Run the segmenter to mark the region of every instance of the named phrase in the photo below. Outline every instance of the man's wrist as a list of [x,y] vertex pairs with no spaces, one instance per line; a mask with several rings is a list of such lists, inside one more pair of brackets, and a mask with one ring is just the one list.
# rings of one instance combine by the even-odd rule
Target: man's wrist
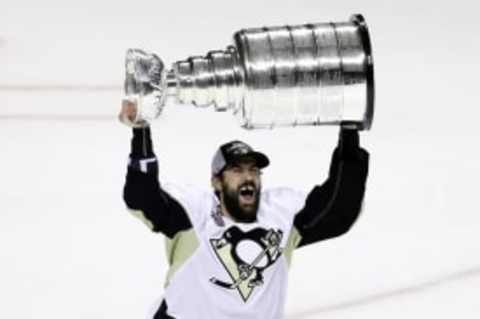
[[158,171],[158,165],[157,158],[155,157],[152,157],[148,158],[139,159],[133,158],[129,158],[128,165],[131,168],[137,171],[139,171],[143,173],[154,173]]
[[153,151],[153,147],[151,137],[151,132],[149,126],[142,128],[133,128],[132,131],[133,136],[131,140],[131,151],[130,156],[131,158],[142,159],[154,157],[155,155]]
[[350,158],[355,157],[358,152],[359,148],[359,135],[358,130],[354,129],[344,128],[342,127],[339,134],[338,149],[340,157],[345,158]]

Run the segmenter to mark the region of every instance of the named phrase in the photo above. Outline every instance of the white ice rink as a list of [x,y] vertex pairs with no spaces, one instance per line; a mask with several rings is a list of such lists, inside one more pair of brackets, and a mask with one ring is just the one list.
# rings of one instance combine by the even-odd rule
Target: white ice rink
[[[363,12],[370,28],[374,53],[377,96],[373,130],[361,134],[362,145],[371,152],[370,174],[363,214],[352,230],[343,237],[296,250],[293,261],[287,307],[287,319],[480,318],[480,260],[480,174],[479,91],[480,57],[478,6],[475,2],[401,1],[239,1],[169,2],[141,0],[128,4],[87,0],[74,4],[61,1],[28,2],[6,0],[0,7],[0,319],[65,319],[144,318],[152,303],[161,296],[165,273],[164,240],[126,212],[121,196],[131,132],[115,119],[122,93],[124,51],[131,46],[155,51],[168,62],[227,46],[234,31],[243,27],[347,20],[351,13]],[[336,127],[282,129],[248,132],[239,128],[232,116],[190,106],[169,106],[153,127],[156,152],[160,159],[161,179],[209,187],[209,164],[218,144],[238,137],[269,154],[273,164],[264,173],[264,186],[285,185],[307,190],[325,179],[338,132]]]

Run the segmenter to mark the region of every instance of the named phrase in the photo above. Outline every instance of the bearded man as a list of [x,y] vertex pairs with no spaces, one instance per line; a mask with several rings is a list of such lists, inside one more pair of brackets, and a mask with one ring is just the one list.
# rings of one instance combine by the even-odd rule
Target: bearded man
[[[169,268],[163,300],[152,318],[206,319],[245,318],[279,319],[284,317],[288,270],[293,250],[320,241],[340,236],[349,230],[360,214],[368,172],[369,153],[359,146],[358,131],[351,129],[340,129],[338,145],[333,152],[328,178],[323,184],[316,186],[307,194],[288,188],[263,189],[261,182],[262,170],[269,165],[269,157],[240,141],[231,141],[220,146],[214,155],[211,166],[211,178],[212,190],[202,191],[186,187],[160,185],[158,178],[158,164],[152,145],[150,128],[145,124],[133,129],[130,157],[124,190],[124,199],[128,209],[147,224],[151,230],[166,235]],[[132,111],[136,107],[125,100],[120,115],[121,121],[131,124]]]

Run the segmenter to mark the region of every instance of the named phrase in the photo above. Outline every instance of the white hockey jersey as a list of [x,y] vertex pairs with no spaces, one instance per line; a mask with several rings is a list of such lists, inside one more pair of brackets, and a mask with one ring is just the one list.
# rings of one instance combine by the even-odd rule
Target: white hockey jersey
[[187,188],[172,187],[167,185],[163,188],[182,205],[192,223],[192,229],[178,232],[172,240],[168,239],[168,253],[170,265],[165,295],[169,315],[179,319],[232,318],[249,318],[276,319],[283,318],[283,314],[287,288],[287,275],[291,252],[300,239],[293,226],[294,215],[304,206],[306,195],[286,188],[262,191],[256,223],[237,223],[219,213],[217,200],[213,192],[201,192]]

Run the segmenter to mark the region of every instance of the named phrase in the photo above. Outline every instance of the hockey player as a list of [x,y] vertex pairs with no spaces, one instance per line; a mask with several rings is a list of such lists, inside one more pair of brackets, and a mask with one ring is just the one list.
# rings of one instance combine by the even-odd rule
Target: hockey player
[[[306,194],[288,188],[262,189],[261,180],[261,170],[269,165],[268,157],[240,141],[234,141],[221,145],[213,157],[211,168],[212,191],[204,191],[183,187],[160,184],[158,180],[158,164],[153,150],[149,125],[133,128],[130,157],[124,190],[124,199],[128,208],[148,225],[152,231],[162,233],[166,236],[169,268],[163,301],[153,318],[207,319],[244,318],[278,319],[283,317],[287,286],[287,274],[293,249],[345,234],[354,223],[360,213],[368,171],[369,154],[359,146],[358,131],[349,129],[340,129],[338,145],[333,153],[327,180]],[[135,109],[134,104],[124,101],[120,117],[123,122],[128,123]]]

